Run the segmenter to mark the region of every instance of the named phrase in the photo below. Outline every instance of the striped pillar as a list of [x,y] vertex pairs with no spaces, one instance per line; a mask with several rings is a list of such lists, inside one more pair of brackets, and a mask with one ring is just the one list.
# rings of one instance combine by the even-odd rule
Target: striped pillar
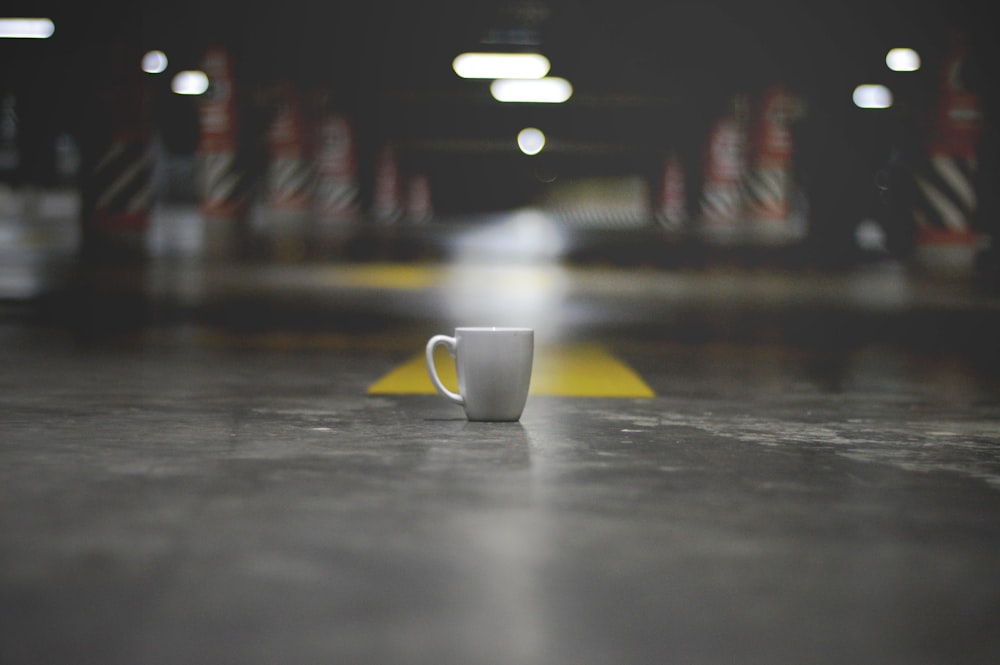
[[688,225],[687,191],[686,176],[682,162],[676,151],[670,151],[665,161],[662,178],[659,189],[659,198],[653,216],[663,229],[670,232],[680,232]]
[[234,67],[230,53],[225,48],[216,46],[207,49],[202,59],[202,66],[210,82],[209,89],[201,100],[199,108],[200,135],[197,158],[198,178],[198,187],[203,215],[209,220],[239,220],[245,216],[248,208],[248,189],[247,176],[239,158],[239,122]]
[[374,196],[372,206],[372,215],[376,223],[386,224],[397,222],[403,214],[402,187],[401,177],[395,151],[390,145],[384,145],[379,151],[376,158],[374,180]]
[[19,133],[20,119],[18,111],[18,99],[13,93],[5,93],[0,101],[0,178],[6,182],[15,181],[21,162],[19,147]]
[[316,178],[313,193],[313,205],[320,219],[336,224],[356,221],[360,214],[359,198],[360,194],[357,153],[353,124],[347,115],[340,113],[328,113],[323,115],[317,124],[315,162]]
[[748,220],[752,238],[757,242],[767,244],[779,244],[801,238],[805,233],[804,221],[793,216],[794,181],[792,175],[793,140],[789,125],[798,116],[801,105],[793,94],[781,86],[776,85],[766,89],[757,106],[754,116],[751,140],[750,166],[746,174],[745,187]]
[[198,155],[198,163],[202,211],[207,219],[239,219],[246,211],[245,188],[245,175],[239,168],[236,152],[217,152],[205,151]]
[[915,205],[915,213],[918,224],[918,240],[930,243],[947,241],[949,237],[955,240],[967,239],[974,234],[970,224],[977,203],[976,194],[973,184],[976,167],[976,161],[955,154],[931,154],[915,175],[918,195]]
[[962,35],[954,35],[951,49],[943,63],[937,101],[928,138],[926,160],[916,165],[914,171],[915,184],[914,217],[917,225],[916,250],[919,258],[934,260],[932,256],[952,262],[970,263],[981,235],[972,225],[978,203],[975,185],[979,141],[982,134],[982,109],[979,95],[963,86],[962,70],[968,62],[969,52]]
[[104,234],[141,233],[146,230],[152,203],[152,159],[150,139],[147,135],[128,130],[120,130],[115,132],[103,154],[97,161],[90,176],[95,198],[91,218],[95,229]]
[[411,223],[420,224],[428,222],[434,215],[431,186],[429,178],[424,174],[415,174],[407,180],[405,211],[406,220]]
[[709,132],[704,163],[704,179],[702,193],[699,225],[701,234],[710,242],[725,244],[740,242],[745,234],[744,223],[745,202],[744,189],[747,145],[746,128],[746,100],[742,95],[733,99],[732,111],[716,121]]
[[304,212],[309,210],[312,200],[312,190],[314,183],[313,169],[310,161],[306,138],[306,122],[298,90],[291,82],[283,81],[276,85],[276,106],[269,133],[270,155],[266,178],[267,186],[267,202],[269,209],[278,211]]
[[138,64],[141,52],[123,46],[113,46],[106,71],[107,78],[92,98],[92,117],[82,152],[81,185],[81,215],[84,253],[102,257],[119,256],[138,257],[145,253],[145,242],[153,201],[152,131],[148,113],[147,94]]

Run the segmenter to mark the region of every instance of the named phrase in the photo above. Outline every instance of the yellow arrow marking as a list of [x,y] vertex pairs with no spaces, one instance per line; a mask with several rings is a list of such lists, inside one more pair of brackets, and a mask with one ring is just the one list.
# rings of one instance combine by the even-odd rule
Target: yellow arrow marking
[[[583,344],[536,348],[530,393],[540,395],[587,397],[652,397],[656,395],[636,372],[599,345]],[[419,354],[392,370],[368,388],[368,394],[432,394],[436,392],[429,379],[423,353]],[[443,383],[453,391],[458,390],[454,362],[443,347],[438,347],[435,354],[438,371]]]

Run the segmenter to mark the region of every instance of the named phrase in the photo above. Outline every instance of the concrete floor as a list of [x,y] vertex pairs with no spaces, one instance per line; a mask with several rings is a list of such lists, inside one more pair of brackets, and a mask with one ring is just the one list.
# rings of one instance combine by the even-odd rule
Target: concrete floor
[[[682,272],[527,264],[281,264],[159,260],[136,266],[78,272],[64,292],[0,310],[0,663],[601,663],[996,663],[1000,657],[1000,371],[1000,300],[953,281],[920,279],[894,265],[831,274],[741,270]],[[519,424],[468,423],[458,408],[431,394],[367,394],[372,383],[418,352],[429,335],[464,323],[527,323],[538,330],[539,353],[568,344],[595,343],[643,377],[654,398],[532,395]]]

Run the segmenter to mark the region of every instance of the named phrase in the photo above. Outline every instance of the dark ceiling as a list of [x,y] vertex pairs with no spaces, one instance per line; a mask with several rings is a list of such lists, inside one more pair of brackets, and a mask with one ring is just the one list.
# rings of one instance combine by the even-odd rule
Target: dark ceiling
[[[406,160],[471,196],[451,198],[453,208],[492,206],[498,181],[513,189],[521,173],[536,172],[540,159],[527,170],[511,138],[525,125],[543,127],[552,141],[545,157],[553,170],[577,174],[653,173],[671,145],[695,153],[711,120],[722,112],[735,92],[757,93],[771,83],[782,83],[805,96],[813,112],[852,114],[850,92],[858,82],[884,82],[930,92],[934,84],[933,65],[940,60],[952,28],[968,32],[988,57],[993,37],[983,9],[966,1],[839,0],[823,3],[788,0],[674,0],[669,2],[537,0],[374,0],[346,2],[210,2],[191,0],[91,3],[38,1],[19,4],[14,0],[3,12],[53,16],[58,33],[45,43],[3,44],[3,87],[24,90],[29,107],[50,126],[65,125],[87,131],[83,111],[94,69],[119,57],[109,46],[123,40],[137,51],[159,47],[171,57],[170,71],[152,82],[157,121],[172,151],[192,151],[198,134],[195,102],[168,93],[170,72],[197,67],[207,46],[220,43],[232,50],[248,119],[266,114],[266,91],[276,81],[291,80],[306,94],[321,89],[333,105],[355,117],[362,146],[392,142]],[[451,59],[465,49],[530,47],[540,49],[552,61],[552,75],[565,77],[574,85],[574,97],[563,106],[501,105],[489,97],[488,82],[461,80],[451,71]],[[918,48],[929,67],[903,82],[884,67],[886,49],[902,45]],[[884,131],[883,121],[854,120],[860,144]]]

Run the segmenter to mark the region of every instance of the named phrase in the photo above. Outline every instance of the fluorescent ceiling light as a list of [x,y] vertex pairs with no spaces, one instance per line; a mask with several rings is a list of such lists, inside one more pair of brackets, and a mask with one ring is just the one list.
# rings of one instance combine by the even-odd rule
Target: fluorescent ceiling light
[[154,50],[146,53],[142,60],[142,70],[147,73],[156,74],[161,73],[166,70],[168,63],[167,57],[162,51]]
[[921,59],[919,55],[915,50],[908,48],[894,48],[889,50],[886,56],[885,61],[888,68],[894,71],[905,72],[916,71],[920,69],[921,65]]
[[856,87],[852,97],[856,106],[865,109],[882,109],[891,107],[893,103],[893,97],[891,92],[886,86],[878,84],[864,84]]
[[177,73],[171,83],[171,88],[174,93],[184,95],[200,95],[205,93],[209,86],[209,81],[207,76],[204,72],[195,70],[185,70]]
[[522,152],[527,155],[534,155],[540,153],[544,146],[546,141],[545,135],[539,130],[535,128],[525,128],[520,131],[517,138],[519,147]]
[[536,79],[544,77],[550,69],[550,62],[545,56],[534,53],[482,53],[471,52],[461,54],[453,60],[453,69],[461,78],[486,79],[512,78],[521,79]]
[[50,37],[54,34],[55,28],[53,21],[47,18],[0,18],[0,38],[25,38],[44,39]]
[[553,103],[561,103],[567,101],[572,94],[572,87],[566,79],[555,77],[548,77],[540,79],[502,79],[494,81],[490,86],[491,93],[496,100],[503,102]]

